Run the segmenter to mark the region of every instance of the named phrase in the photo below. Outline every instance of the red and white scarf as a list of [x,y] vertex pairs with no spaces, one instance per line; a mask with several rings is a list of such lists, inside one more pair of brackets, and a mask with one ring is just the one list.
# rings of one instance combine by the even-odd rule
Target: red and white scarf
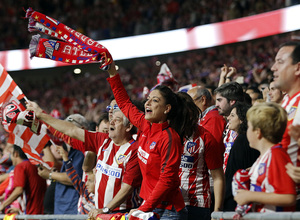
[[42,58],[47,58],[52,60],[59,61],[72,64],[82,64],[92,62],[100,62],[100,68],[106,71],[113,60],[111,55],[106,48],[97,42],[86,36],[74,30],[60,22],[50,17],[38,12],[32,10],[32,8],[28,8],[26,12],[26,16],[29,20],[28,31],[31,32],[38,31],[42,33],[58,39],[59,40],[47,39],[41,38],[39,34],[33,36],[29,46],[31,58],[35,56]]

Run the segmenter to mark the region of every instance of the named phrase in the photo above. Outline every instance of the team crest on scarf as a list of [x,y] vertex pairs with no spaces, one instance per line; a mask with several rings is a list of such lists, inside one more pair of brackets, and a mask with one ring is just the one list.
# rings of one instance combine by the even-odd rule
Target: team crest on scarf
[[258,173],[259,175],[263,175],[266,171],[266,164],[265,163],[261,163],[259,164]]
[[121,154],[121,156],[120,154],[116,160],[119,165],[123,163],[125,161],[126,157],[126,155]]
[[57,51],[59,49],[60,45],[56,40],[50,40],[48,41],[44,41],[43,44],[46,50],[45,49],[45,54],[50,58],[52,59],[53,57],[53,53],[55,49]]
[[150,146],[150,150],[154,149],[155,145],[156,147],[156,142],[152,142]]
[[195,152],[196,148],[196,143],[194,142],[188,142],[186,148],[187,151],[191,154]]
[[291,108],[288,113],[288,121],[293,120],[295,116],[297,111],[297,107],[295,106],[291,107]]
[[10,124],[11,120],[20,112],[21,112],[21,110],[18,105],[15,101],[11,101],[13,102],[8,103],[3,110],[2,116],[3,120],[2,124],[6,125]]

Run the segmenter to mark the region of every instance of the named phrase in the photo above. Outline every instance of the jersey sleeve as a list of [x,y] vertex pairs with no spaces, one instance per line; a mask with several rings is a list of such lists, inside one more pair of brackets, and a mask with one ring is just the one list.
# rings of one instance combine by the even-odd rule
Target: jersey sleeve
[[84,147],[85,151],[91,151],[97,154],[99,149],[104,141],[104,140],[108,138],[108,134],[99,132],[93,132],[85,130],[85,138]]
[[131,102],[129,97],[121,81],[120,76],[118,73],[117,75],[111,78],[108,78],[107,81],[109,82],[113,92],[114,96],[119,107],[123,113],[129,120],[132,124],[138,128],[138,129],[143,130],[143,126],[146,120],[144,118],[144,113],[140,112],[136,106]]
[[159,152],[161,157],[160,172],[160,176],[157,183],[149,197],[145,199],[147,200],[138,209],[145,212],[151,211],[160,204],[164,201],[170,201],[170,198],[166,197],[171,196],[177,195],[176,194],[179,189],[179,169],[181,158],[182,150],[182,145],[179,137],[177,133],[175,135],[175,131],[172,135],[170,129],[167,129],[167,137],[165,137],[160,148]]
[[69,160],[66,164],[66,172],[68,176],[72,182],[74,187],[80,195],[84,196],[88,201],[89,199],[89,194],[85,184],[82,180],[73,166],[72,162],[70,161]]
[[291,163],[291,161],[288,154],[281,148],[277,148],[272,150],[272,156],[268,172],[268,178],[269,184],[273,186],[274,190],[274,193],[281,194],[292,194],[296,195],[296,187],[294,182],[287,173],[286,170],[285,166],[287,163]]
[[61,139],[68,144],[73,148],[79,150],[83,153],[85,152],[84,143],[81,141],[71,137],[57,130],[50,126],[48,126],[48,130],[56,137]]
[[[126,163],[126,167],[124,175],[122,182],[126,183],[130,185],[135,188],[140,186],[142,181],[142,177],[140,169],[138,162],[137,151],[137,147],[136,147],[132,150],[132,154],[127,164]],[[137,142],[133,143],[137,146],[136,144]]]
[[204,138],[203,138],[205,143],[204,144],[205,148],[204,155],[205,161],[207,165],[208,169],[212,170],[215,169],[219,168],[223,166],[223,151],[221,150],[223,146],[223,143],[218,143],[214,137],[210,132],[203,128],[202,129],[204,133]]

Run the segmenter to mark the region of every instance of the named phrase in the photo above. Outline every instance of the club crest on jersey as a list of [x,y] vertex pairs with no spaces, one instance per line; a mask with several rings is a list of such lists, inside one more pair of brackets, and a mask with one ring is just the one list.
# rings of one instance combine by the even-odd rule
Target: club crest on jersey
[[297,111],[297,107],[295,106],[291,107],[291,108],[288,113],[288,121],[293,120],[295,116]]
[[196,143],[194,142],[188,142],[186,146],[186,150],[191,154],[195,152],[196,148]]
[[260,163],[258,169],[258,173],[259,175],[263,175],[266,171],[266,163]]
[[150,147],[150,150],[154,149],[155,145],[156,147],[156,142],[153,142],[151,143],[149,149]]
[[122,164],[125,160],[126,159],[126,155],[121,154],[121,156],[120,154],[116,160],[118,164]]

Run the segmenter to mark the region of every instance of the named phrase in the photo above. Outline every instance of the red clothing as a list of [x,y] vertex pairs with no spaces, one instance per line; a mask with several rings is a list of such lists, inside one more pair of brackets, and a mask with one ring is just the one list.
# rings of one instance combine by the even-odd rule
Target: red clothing
[[181,190],[185,201],[185,205],[189,205],[198,207],[209,208],[211,204],[211,196],[210,189],[209,174],[208,169],[213,170],[213,169],[222,168],[223,162],[223,151],[221,151],[223,144],[222,142],[218,144],[212,134],[205,129],[201,126],[197,126],[199,127],[199,133],[190,138],[186,140],[184,146],[184,150],[181,161],[180,170],[179,174],[181,182]]
[[132,124],[136,126],[141,131],[138,142],[139,145],[138,150],[139,163],[143,177],[140,196],[144,199],[143,204],[138,209],[145,212],[151,211],[155,208],[161,208],[171,210],[173,206],[178,212],[185,207],[184,201],[179,188],[180,182],[178,175],[181,157],[183,149],[180,138],[176,131],[170,127],[167,122],[159,124],[155,123],[152,124],[144,118],[144,114],[139,111],[131,102],[121,81],[118,73],[116,76],[108,79],[119,107]]
[[60,132],[52,127],[50,126],[47,127],[48,131],[56,137],[62,139],[65,143],[69,144],[73,148],[80,151],[81,151],[84,155],[85,151],[84,143],[81,141],[66,135],[64,133]]
[[141,178],[137,156],[137,146],[136,141],[132,140],[120,146],[115,145],[106,133],[94,132],[85,131],[85,149],[97,153],[97,160],[95,178],[95,205],[98,209],[106,206],[115,196],[121,188],[123,182],[136,188],[130,196],[118,207],[114,209],[114,211],[134,208],[137,208],[140,203],[138,195],[139,186],[141,182]]
[[288,120],[286,129],[281,142],[283,148],[286,149],[294,165],[300,166],[300,162],[298,161],[297,163],[297,156],[300,155],[300,149],[298,146],[297,141],[290,137],[288,133],[290,124],[294,124],[292,125],[300,124],[300,112],[298,109],[299,104],[300,100],[300,91],[290,97],[287,94],[284,98],[282,103],[282,107],[287,111],[288,116]]
[[[250,190],[253,191],[270,193],[283,194],[291,194],[296,195],[295,183],[294,182],[287,173],[285,166],[286,164],[291,162],[289,156],[286,152],[280,145],[276,145],[271,148],[265,153],[258,158],[251,168],[249,172],[251,182],[250,185]],[[254,203],[252,208],[255,212],[278,211],[294,211],[294,207],[282,207],[271,205],[266,205],[262,204]]]
[[25,160],[14,167],[14,187],[22,187],[25,194],[26,201],[26,205],[25,214],[43,214],[43,207],[42,203],[44,199],[45,192],[47,187],[46,182],[46,180],[42,178],[38,175],[37,168],[36,166],[31,164],[28,160]]
[[202,126],[212,134],[215,138],[218,143],[222,143],[221,145],[217,145],[221,147],[222,154],[225,150],[225,146],[223,143],[223,134],[224,131],[227,123],[223,116],[220,115],[217,108],[213,106],[211,107],[210,107],[203,112],[203,115],[200,121],[200,125]]

